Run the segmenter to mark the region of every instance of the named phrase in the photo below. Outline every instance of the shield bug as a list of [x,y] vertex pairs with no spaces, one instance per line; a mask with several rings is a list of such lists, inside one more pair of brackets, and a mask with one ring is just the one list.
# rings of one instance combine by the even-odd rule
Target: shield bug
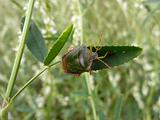
[[76,76],[80,76],[81,73],[86,72],[91,72],[91,67],[93,63],[93,61],[97,59],[98,60],[104,64],[109,68],[111,67],[108,64],[101,60],[102,58],[106,57],[108,53],[107,53],[103,56],[99,57],[97,51],[101,48],[94,48],[97,50],[93,52],[91,47],[89,47],[89,48],[84,45],[81,46],[76,48],[74,48],[70,49],[62,58],[62,66],[65,72],[68,73],[72,74]]

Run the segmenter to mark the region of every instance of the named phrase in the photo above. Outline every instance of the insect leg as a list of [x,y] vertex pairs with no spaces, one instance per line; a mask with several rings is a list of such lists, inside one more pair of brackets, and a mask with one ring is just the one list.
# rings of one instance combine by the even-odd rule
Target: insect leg
[[107,63],[102,60],[101,59],[105,58],[108,54],[110,52],[106,52],[104,56],[98,57],[97,56],[97,60],[98,60],[108,67],[109,68],[111,68],[111,66],[107,64]]
[[110,52],[106,52],[105,55],[104,55],[100,57],[97,58],[101,59],[105,58],[108,54]]
[[111,66],[110,66],[105,62],[99,58],[97,56],[97,60],[98,60],[103,63],[103,64],[109,68],[111,68]]

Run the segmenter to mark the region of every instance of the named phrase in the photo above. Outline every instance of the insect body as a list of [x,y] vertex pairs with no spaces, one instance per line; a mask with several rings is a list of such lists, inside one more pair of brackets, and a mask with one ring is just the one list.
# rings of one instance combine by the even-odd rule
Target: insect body
[[106,63],[104,63],[100,59],[100,57],[98,57],[97,51],[94,52],[90,50],[90,49],[83,45],[84,46],[82,46],[75,48],[72,49],[67,52],[62,58],[62,66],[65,72],[68,73],[73,74],[77,76],[78,76],[82,73],[85,72],[89,72],[91,71],[91,67],[94,60],[97,59],[101,61],[102,63],[108,66],[109,67]]

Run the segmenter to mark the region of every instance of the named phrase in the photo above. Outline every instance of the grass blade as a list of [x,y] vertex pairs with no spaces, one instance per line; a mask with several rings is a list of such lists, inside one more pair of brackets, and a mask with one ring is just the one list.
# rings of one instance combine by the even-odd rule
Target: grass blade
[[116,102],[114,116],[114,120],[120,120],[120,115],[122,107],[123,97],[124,96],[120,96],[120,98],[119,96]]

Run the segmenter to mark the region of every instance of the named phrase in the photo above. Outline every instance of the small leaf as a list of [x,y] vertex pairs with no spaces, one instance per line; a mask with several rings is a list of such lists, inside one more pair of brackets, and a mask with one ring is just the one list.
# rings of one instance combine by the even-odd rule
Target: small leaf
[[58,54],[65,44],[69,38],[72,33],[73,25],[69,25],[64,31],[58,38],[56,42],[54,43],[49,52],[47,56],[44,61],[44,65],[49,65],[52,61]]
[[[117,66],[127,62],[130,60],[131,60],[136,57],[141,53],[142,49],[138,47],[130,46],[96,46],[97,49],[98,47],[101,48],[97,51],[98,57],[102,57],[105,56],[104,58],[100,59],[103,61],[101,61],[97,59],[94,60],[92,66],[91,65],[91,70],[100,70],[105,68],[109,68],[103,63],[105,63],[111,67]],[[94,48],[92,48],[92,51],[94,52],[97,50]],[[105,54],[106,54],[107,54],[106,57]]]
[[[47,53],[47,48],[44,41],[43,37],[39,29],[36,25],[32,19],[30,25],[30,26],[27,37],[26,44],[28,48],[33,55],[34,56],[41,62],[43,62],[45,57]],[[21,31],[23,28],[25,17],[23,17],[22,20]]]

